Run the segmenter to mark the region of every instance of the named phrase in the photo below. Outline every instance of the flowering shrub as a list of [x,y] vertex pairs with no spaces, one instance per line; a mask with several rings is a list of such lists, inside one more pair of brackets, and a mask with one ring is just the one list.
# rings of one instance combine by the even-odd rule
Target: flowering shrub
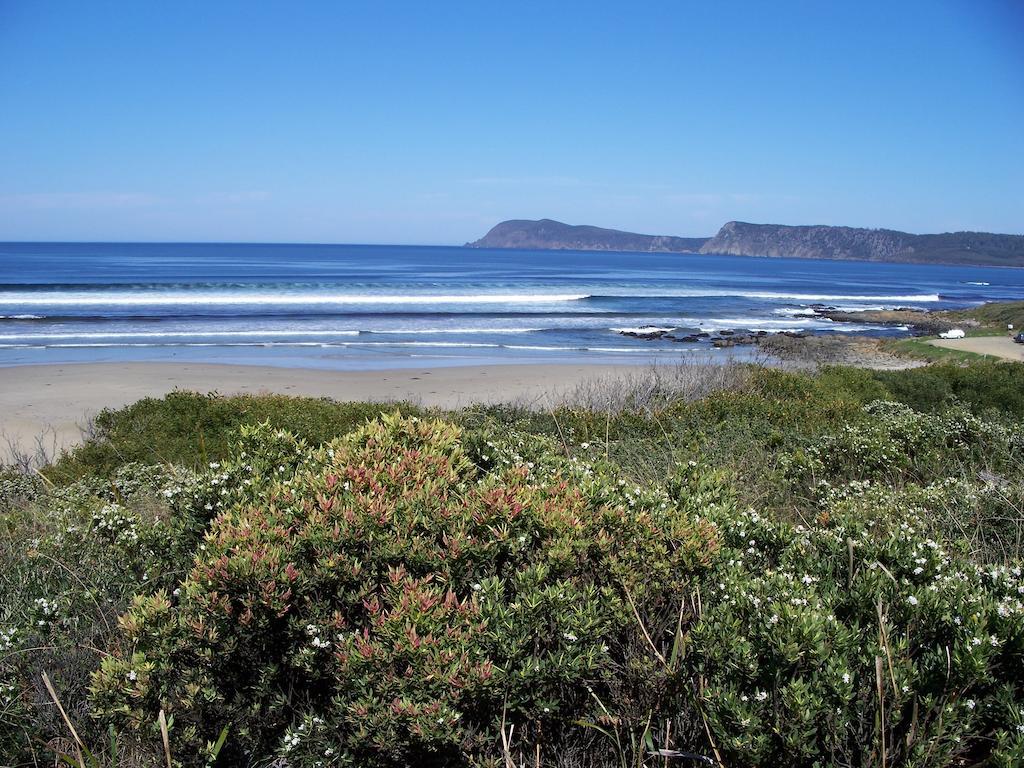
[[6,764],[38,763],[39,743],[64,729],[41,685],[41,672],[47,672],[60,687],[66,708],[79,720],[82,735],[92,735],[86,707],[86,684],[115,628],[117,615],[126,608],[132,595],[169,581],[176,565],[168,556],[174,531],[166,522],[158,491],[177,473],[165,468],[125,465],[109,480],[86,479],[63,488],[47,488],[35,480],[11,478],[8,486],[23,489],[9,497],[0,517],[0,583],[0,751]]
[[818,482],[834,482],[848,479],[925,480],[951,475],[951,468],[1019,466],[1021,453],[1024,449],[1024,435],[1019,426],[1013,428],[980,419],[965,410],[954,408],[938,414],[921,414],[900,403],[874,401],[863,408],[863,418],[846,423],[840,430],[827,434],[810,444],[807,448],[784,457],[784,463],[792,479],[813,485]]
[[958,547],[983,562],[1001,561],[1024,556],[1024,543],[1020,532],[1021,512],[1024,507],[1024,486],[1019,479],[1013,480],[983,475],[977,480],[962,477],[949,477],[924,485],[912,483],[896,488],[884,483],[870,480],[854,481],[839,485],[822,482],[813,490],[817,519],[824,521],[836,517],[883,523],[910,515],[916,516],[922,527],[933,537],[956,541]]
[[671,604],[690,576],[708,566],[716,546],[711,525],[692,521],[661,491],[626,486],[606,467],[560,459],[550,450],[536,463],[514,435],[498,441],[477,441],[472,461],[455,426],[396,415],[383,418],[334,443],[313,450],[268,427],[248,428],[237,454],[215,469],[216,491],[182,493],[204,512],[218,511],[179,594],[140,595],[120,622],[123,639],[93,679],[93,701],[98,712],[129,727],[145,728],[161,706],[174,718],[175,743],[191,745],[197,755],[228,724],[233,759],[276,752],[294,766],[458,763],[495,753],[502,727],[538,744],[552,740],[593,705],[587,686],[600,692],[618,661],[613,657],[637,632],[636,615]]
[[968,561],[928,536],[923,522],[907,514],[888,521],[837,516],[811,528],[775,522],[752,511],[732,516],[716,515],[723,544],[720,566],[712,575],[702,617],[690,636],[699,707],[707,718],[713,744],[726,764],[807,766],[873,764],[939,766],[975,761],[993,752],[995,764],[1016,765],[1024,748],[1024,584],[1019,567],[983,567]]
[[[1024,472],[1018,365],[882,373],[834,369],[816,376],[755,370],[744,389],[640,411],[568,407],[552,412],[482,405],[449,415],[467,428],[389,416],[335,442],[322,444],[379,415],[381,406],[289,398],[176,395],[105,414],[101,436],[36,477],[0,470],[0,764],[24,767],[53,762],[45,742],[70,733],[40,682],[47,671],[78,733],[106,766],[165,764],[156,713],[166,710],[176,768],[203,765],[465,765],[664,766],[672,757],[728,765],[995,765],[1024,765],[1021,626]],[[213,742],[227,725],[227,741],[217,762]],[[949,382],[927,392],[903,380]],[[270,424],[235,429],[269,415]],[[914,404],[922,414],[878,398]]]
[[16,506],[33,500],[39,496],[42,491],[42,484],[38,476],[30,475],[20,471],[0,466],[0,513],[7,514]]

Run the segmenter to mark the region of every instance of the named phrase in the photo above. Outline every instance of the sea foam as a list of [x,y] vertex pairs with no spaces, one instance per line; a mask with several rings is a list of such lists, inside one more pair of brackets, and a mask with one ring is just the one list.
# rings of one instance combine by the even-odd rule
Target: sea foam
[[282,305],[427,305],[450,304],[525,304],[570,302],[589,298],[588,294],[535,293],[529,294],[442,294],[438,295],[416,294],[343,294],[306,293],[298,294],[276,293],[205,293],[201,292],[179,293],[133,292],[84,293],[44,292],[0,292],[0,304],[18,306],[182,306],[193,305],[216,306],[257,305],[265,306]]

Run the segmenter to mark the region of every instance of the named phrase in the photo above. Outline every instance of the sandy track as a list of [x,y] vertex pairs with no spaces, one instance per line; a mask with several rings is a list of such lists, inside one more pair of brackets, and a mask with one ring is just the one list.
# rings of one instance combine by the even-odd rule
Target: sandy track
[[983,337],[979,336],[960,339],[937,339],[929,341],[933,346],[996,356],[1005,359],[1024,363],[1024,344],[1017,344],[1008,337]]

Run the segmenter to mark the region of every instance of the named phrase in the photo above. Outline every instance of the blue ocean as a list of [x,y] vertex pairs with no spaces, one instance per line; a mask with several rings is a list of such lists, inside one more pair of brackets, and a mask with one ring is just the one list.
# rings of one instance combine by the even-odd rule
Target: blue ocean
[[834,323],[814,315],[813,304],[855,309],[891,307],[958,308],[989,301],[1024,299],[1024,270],[670,254],[472,249],[447,247],[343,245],[0,243],[0,365],[113,361],[189,361],[347,369],[519,362],[650,362],[729,353],[706,344],[641,339],[622,335],[636,329],[746,330],[900,334],[900,329]]

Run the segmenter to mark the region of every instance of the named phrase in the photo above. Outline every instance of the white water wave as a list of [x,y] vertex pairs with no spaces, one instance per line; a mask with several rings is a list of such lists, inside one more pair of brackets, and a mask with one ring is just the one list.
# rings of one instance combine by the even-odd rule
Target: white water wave
[[425,335],[446,334],[513,334],[538,332],[546,329],[534,327],[526,328],[504,327],[506,328],[448,328],[414,329],[403,328],[395,329],[361,330],[360,334],[370,334],[374,335],[389,334]]
[[[819,315],[819,311],[808,307],[795,308],[789,307],[785,307],[773,310],[773,314],[784,316],[798,317],[803,316],[815,316]],[[841,311],[846,312],[875,311],[880,311],[885,310],[885,306],[881,305],[868,305],[846,304],[841,307]]]
[[525,345],[509,345],[494,343],[452,342],[336,342],[271,341],[265,342],[126,342],[119,343],[103,342],[63,343],[35,345],[0,343],[0,349],[101,349],[124,348],[198,348],[219,347],[272,348],[285,347],[352,348],[402,348],[406,347],[447,349],[470,348],[503,349],[527,351],[576,352],[650,353],[681,352],[694,351],[690,348],[674,347],[670,349],[641,345],[634,347],[597,347],[573,345],[559,346]]
[[0,340],[9,341],[23,339],[27,340],[96,339],[166,338],[188,337],[193,338],[231,338],[308,336],[321,337],[344,336],[357,336],[361,332],[357,330],[297,330],[209,331],[179,331],[157,332],[136,331],[118,332],[81,332],[59,333],[0,334]]
[[817,316],[817,310],[806,308],[780,308],[773,310],[773,314],[792,317],[805,316]]
[[869,295],[802,294],[778,292],[740,292],[732,295],[748,298],[820,302],[853,301],[876,302],[925,303],[937,302],[941,300],[939,294],[919,294],[875,296]]
[[649,325],[651,326],[627,327],[615,327],[607,329],[622,334],[632,333],[635,334],[640,334],[662,332],[668,332],[674,330],[677,326],[661,326]]
[[19,306],[189,306],[193,305],[214,306],[257,305],[263,306],[284,305],[426,305],[449,304],[523,304],[572,302],[588,298],[588,294],[541,293],[521,294],[444,294],[437,295],[417,294],[333,294],[311,293],[294,294],[274,293],[207,293],[199,292],[179,293],[130,292],[82,293],[50,292],[0,292],[0,304]]

